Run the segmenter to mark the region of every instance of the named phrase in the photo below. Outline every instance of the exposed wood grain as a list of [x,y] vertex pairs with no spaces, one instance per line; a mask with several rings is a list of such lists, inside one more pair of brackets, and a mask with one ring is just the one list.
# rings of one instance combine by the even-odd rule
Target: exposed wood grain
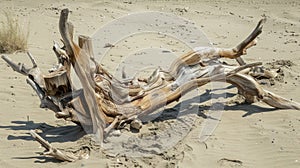
[[[92,39],[87,36],[79,36],[77,45],[73,40],[74,28],[72,23],[68,22],[69,9],[62,9],[59,22],[59,30],[65,47],[60,47],[58,43],[54,42],[53,50],[58,59],[58,65],[47,74],[42,75],[33,56],[29,52],[28,55],[33,65],[30,69],[23,64],[16,64],[8,56],[1,56],[15,72],[28,76],[27,82],[36,92],[41,102],[41,107],[50,109],[55,112],[56,117],[70,120],[86,129],[87,133],[92,133],[98,136],[100,142],[102,142],[104,134],[123,123],[129,122],[133,122],[134,128],[140,128],[141,124],[137,118],[153,113],[157,109],[175,101],[180,101],[181,96],[199,87],[211,82],[227,82],[237,87],[240,94],[244,96],[249,102],[254,102],[254,100],[260,100],[276,108],[300,110],[300,104],[281,97],[264,89],[263,87],[259,85],[254,77],[253,68],[261,67],[262,63],[247,63],[240,57],[246,54],[247,49],[257,44],[256,38],[261,33],[265,19],[260,20],[256,27],[248,37],[235,47],[231,48],[222,48],[206,47],[198,48],[179,57],[172,62],[170,68],[166,70],[158,68],[148,77],[141,79],[135,77],[131,79],[118,80],[101,66],[94,58]],[[48,154],[60,160],[69,161],[74,161],[80,158],[71,154],[66,154],[54,148],[46,141],[33,131],[30,131],[31,135],[44,147],[48,150]],[[73,68],[80,81],[82,88],[74,89],[70,75],[71,68]],[[236,59],[239,65],[226,65],[219,61],[219,58]],[[276,76],[266,71],[265,76],[271,78]],[[90,61],[94,62],[95,67],[91,69]]]

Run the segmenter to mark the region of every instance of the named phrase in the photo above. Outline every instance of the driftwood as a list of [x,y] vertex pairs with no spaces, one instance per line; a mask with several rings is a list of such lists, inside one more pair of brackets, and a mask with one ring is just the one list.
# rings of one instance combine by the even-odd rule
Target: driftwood
[[[108,133],[113,128],[125,123],[131,123],[134,128],[139,129],[141,125],[138,118],[148,115],[157,109],[170,103],[179,100],[182,95],[196,88],[215,81],[230,83],[238,88],[240,94],[244,96],[248,102],[262,101],[275,108],[288,109],[300,109],[300,105],[297,103],[279,96],[266,90],[259,85],[254,77],[258,73],[253,73],[253,69],[261,68],[262,63],[253,63],[247,64],[240,56],[245,55],[248,48],[256,45],[256,37],[261,33],[265,19],[260,20],[257,26],[251,34],[237,46],[233,48],[198,48],[178,58],[173,62],[168,70],[156,69],[150,77],[142,79],[138,78],[119,80],[112,75],[99,64],[95,61],[92,47],[91,38],[86,36],[79,36],[78,44],[75,43],[73,37],[74,26],[68,20],[69,9],[63,9],[60,16],[59,27],[64,46],[60,47],[58,43],[54,42],[53,50],[58,59],[58,64],[55,68],[51,69],[49,74],[45,75],[41,73],[32,55],[27,53],[32,62],[33,66],[29,68],[22,64],[17,64],[12,61],[6,56],[1,57],[10,65],[12,69],[28,77],[27,82],[36,92],[41,101],[41,108],[47,108],[55,112],[56,117],[71,121],[85,128],[88,133],[96,134],[101,142],[104,135]],[[83,157],[78,156],[73,156],[62,152],[52,147],[49,143],[39,136],[33,131],[31,131],[32,136],[44,147],[48,150],[48,154],[60,160],[69,161],[74,161]],[[71,68],[73,68],[81,83],[82,88],[78,89],[74,89],[70,75]],[[220,58],[236,59],[239,65],[234,66],[221,63]],[[260,73],[259,76],[273,77],[277,75],[264,69],[264,73]],[[90,61],[94,62],[95,68],[90,68]]]
[[58,149],[53,147],[49,142],[45,140],[37,134],[34,130],[30,130],[30,133],[32,137],[42,145],[46,150],[47,151],[43,153],[43,155],[47,155],[52,156],[59,160],[72,162],[78,160],[82,158],[88,158],[89,154],[90,153],[79,153],[76,155],[72,153],[69,153],[63,152]]

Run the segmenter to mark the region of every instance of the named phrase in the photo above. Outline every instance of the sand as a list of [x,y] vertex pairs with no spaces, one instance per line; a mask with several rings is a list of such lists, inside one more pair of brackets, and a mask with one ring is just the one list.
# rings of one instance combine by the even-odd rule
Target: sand
[[[26,84],[25,77],[12,71],[4,62],[0,60],[0,94],[1,111],[0,120],[0,167],[126,167],[267,167],[300,167],[300,119],[299,112],[294,110],[275,110],[262,103],[257,103],[250,105],[236,103],[236,97],[232,97],[232,93],[236,93],[236,88],[225,89],[229,98],[225,104],[221,119],[217,127],[204,143],[199,141],[199,136],[205,120],[204,114],[210,114],[210,101],[196,104],[196,109],[200,109],[200,113],[193,111],[195,107],[190,109],[191,113],[183,119],[187,122],[192,119],[194,123],[185,129],[176,128],[182,137],[174,146],[160,154],[147,157],[140,157],[132,158],[122,155],[115,156],[93,151],[89,159],[77,161],[73,163],[60,162],[39,155],[43,150],[29,135],[29,129],[42,128],[48,133],[47,139],[56,146],[62,148],[73,146],[74,148],[88,141],[81,138],[78,128],[68,122],[56,119],[51,111],[39,108],[39,101],[33,90]],[[20,22],[25,23],[30,31],[28,48],[35,57],[41,70],[45,72],[55,64],[56,59],[52,50],[52,41],[60,39],[58,28],[59,11],[67,7],[72,11],[70,19],[75,26],[75,34],[93,35],[97,29],[115,19],[134,12],[153,11],[168,12],[187,19],[191,21],[204,32],[215,47],[231,47],[237,44],[250,33],[262,16],[266,16],[268,20],[259,39],[258,45],[249,50],[247,55],[242,57],[248,62],[261,61],[265,64],[280,60],[289,60],[292,64],[274,64],[282,70],[283,78],[275,81],[274,85],[264,84],[266,88],[284,97],[300,102],[299,74],[300,36],[300,2],[291,0],[283,1],[276,0],[226,1],[114,1],[96,1],[29,1],[1,1],[1,9],[11,11],[19,17]],[[172,119],[164,119],[155,122],[151,122],[144,125],[141,134],[163,129],[165,124],[172,123]],[[102,62],[108,69],[116,64],[123,50],[111,50],[112,58]],[[14,60],[29,63],[28,59],[24,53],[8,55]],[[200,99],[210,99],[204,89],[199,90]],[[178,53],[188,51],[177,46]],[[153,39],[153,45],[162,41]],[[162,151],[153,150],[159,153]]]

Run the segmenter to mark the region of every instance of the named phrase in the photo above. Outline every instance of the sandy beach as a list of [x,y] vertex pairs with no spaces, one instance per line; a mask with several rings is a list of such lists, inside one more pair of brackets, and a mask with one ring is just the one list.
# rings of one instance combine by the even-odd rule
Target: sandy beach
[[[221,118],[215,130],[204,142],[199,142],[199,136],[206,118],[200,114],[210,114],[210,96],[213,92],[210,85],[198,90],[201,102],[192,107],[186,118],[182,118],[187,122],[192,119],[192,124],[187,127],[178,130],[182,136],[177,142],[168,149],[147,157],[131,157],[124,155],[108,155],[105,151],[97,152],[92,150],[90,158],[70,163],[58,161],[38,154],[44,150],[33,139],[29,134],[29,130],[39,128],[47,130],[49,135],[44,137],[55,146],[59,148],[79,146],[86,142],[83,138],[83,133],[72,123],[55,118],[54,113],[49,110],[39,108],[40,103],[38,98],[30,86],[26,84],[26,77],[15,72],[1,59],[0,64],[0,102],[1,106],[0,125],[0,167],[45,167],[60,167],[64,168],[83,167],[265,167],[300,167],[300,112],[295,110],[277,110],[263,103],[259,102],[252,104],[240,104],[236,102],[237,89],[222,84],[227,96]],[[246,62],[254,62],[261,61],[265,66],[281,70],[281,79],[276,81],[271,85],[264,83],[263,87],[277,94],[300,103],[300,89],[299,85],[300,75],[300,2],[292,0],[271,0],[231,1],[227,0],[213,1],[126,1],[50,1],[42,0],[12,1],[0,0],[1,11],[10,11],[17,16],[20,22],[24,24],[24,29],[29,30],[28,50],[35,56],[41,70],[46,73],[56,62],[56,58],[52,50],[53,40],[59,41],[61,37],[58,28],[59,13],[62,9],[67,8],[71,9],[70,20],[75,25],[75,36],[82,35],[92,36],[102,27],[116,19],[132,13],[155,11],[169,13],[193,22],[196,27],[200,29],[215,47],[233,47],[247,37],[262,17],[266,17],[267,21],[258,40],[258,44],[249,50],[247,55],[243,56]],[[142,48],[150,44],[154,47],[163,45],[167,40],[148,35],[138,35],[126,41],[127,49],[115,47],[106,54],[101,63],[109,70],[118,65],[124,52],[132,53],[136,42]],[[162,128],[164,124],[172,123],[173,119],[164,121],[156,120],[143,125],[142,133]],[[30,65],[30,61],[24,52],[13,54],[8,54],[14,61],[23,62]],[[188,52],[189,48],[173,44],[171,50],[178,54]],[[0,15],[0,21],[5,21],[4,15]],[[109,43],[108,39],[103,39],[103,43]],[[231,59],[228,63],[235,63]],[[121,40],[119,45],[124,46]]]

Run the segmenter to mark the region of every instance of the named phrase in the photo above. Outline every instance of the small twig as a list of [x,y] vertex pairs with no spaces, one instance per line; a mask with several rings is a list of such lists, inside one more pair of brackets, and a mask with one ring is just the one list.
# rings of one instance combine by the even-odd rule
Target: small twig
[[260,20],[256,27],[248,37],[243,41],[235,48],[238,54],[241,55],[243,54],[243,51],[244,49],[249,47],[249,45],[258,35],[262,33],[263,24],[266,22],[266,18],[264,18]]
[[33,89],[37,94],[41,102],[40,107],[42,108],[46,108],[50,109],[55,112],[56,112],[60,111],[59,107],[52,101],[46,96],[45,97],[45,93],[40,86],[31,79],[29,78],[26,79],[27,82]]
[[243,59],[242,57],[238,57],[234,59],[236,59],[236,60],[239,64],[240,65],[245,65],[246,63]]
[[104,134],[106,134],[110,132],[112,128],[113,129],[114,128],[117,123],[118,123],[119,119],[120,116],[116,116],[118,117],[115,117],[114,121],[107,127],[104,129]]
[[243,162],[239,160],[233,159],[232,159],[223,158],[218,161],[218,162],[222,161],[226,161],[236,163],[240,165],[242,165]]
[[240,71],[244,70],[245,69],[257,66],[262,65],[262,62],[255,62],[257,63],[252,63],[241,66],[238,67],[231,71],[227,73],[228,78],[229,77],[239,72]]
[[68,60],[69,58],[65,50],[61,49],[61,48],[57,42],[55,41],[53,41],[54,45],[53,43],[53,50],[57,57],[59,63],[63,64],[63,60]]
[[34,130],[30,130],[30,132],[31,136],[47,150],[47,152],[43,153],[43,155],[47,155],[52,156],[57,159],[63,161],[73,162],[74,161],[79,159],[81,157],[76,156],[73,154],[69,153],[65,153],[61,151],[56,148],[55,148],[47,141],[37,134]]
[[14,63],[9,57],[2,55],[1,58],[8,64],[9,64],[10,67],[15,71],[24,75],[28,75],[28,73],[30,69],[29,69],[24,66],[25,65],[20,63],[18,64]]
[[39,142],[42,146],[43,147],[48,150],[49,150],[53,147],[52,146],[49,142],[45,140],[37,134],[34,130],[30,130],[30,133],[33,138]]
[[45,96],[45,93],[44,92],[32,79],[28,78],[27,77],[26,81],[33,89],[34,90],[35,90],[40,100],[43,100]]
[[36,62],[34,58],[30,52],[28,50],[27,54],[31,61],[33,65],[32,69],[33,68],[36,68],[37,66]]

